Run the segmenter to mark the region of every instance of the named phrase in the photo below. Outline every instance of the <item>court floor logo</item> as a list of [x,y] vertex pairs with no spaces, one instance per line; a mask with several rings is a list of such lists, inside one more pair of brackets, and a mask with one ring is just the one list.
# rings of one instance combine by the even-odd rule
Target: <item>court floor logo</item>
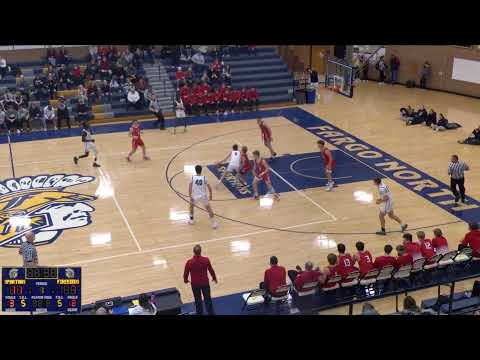
[[53,243],[65,230],[87,226],[92,222],[91,213],[96,210],[89,203],[97,199],[96,196],[82,194],[74,192],[65,191],[66,188],[94,181],[96,177],[73,174],[56,174],[52,175],[41,175],[10,179],[0,182],[0,247],[20,247],[23,235],[30,230],[36,234],[35,245],[45,245]]

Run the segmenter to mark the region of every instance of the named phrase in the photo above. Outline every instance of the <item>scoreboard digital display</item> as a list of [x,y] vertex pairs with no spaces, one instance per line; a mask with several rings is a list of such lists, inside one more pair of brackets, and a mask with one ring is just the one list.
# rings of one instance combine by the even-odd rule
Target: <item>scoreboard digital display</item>
[[31,312],[63,312],[67,313],[80,312],[81,308],[81,267],[33,267],[29,268],[19,267],[2,267],[2,311],[7,312],[14,312],[18,311]]

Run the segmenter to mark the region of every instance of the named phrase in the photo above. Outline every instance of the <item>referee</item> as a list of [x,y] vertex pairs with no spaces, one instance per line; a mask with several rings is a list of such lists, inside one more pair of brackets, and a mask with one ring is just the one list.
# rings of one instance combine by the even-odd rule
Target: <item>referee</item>
[[33,232],[30,231],[25,234],[26,241],[23,242],[19,250],[19,254],[22,255],[24,267],[34,267],[38,266],[38,258],[37,251],[34,244],[35,236]]
[[[465,182],[464,175],[464,171],[470,170],[468,166],[465,162],[459,160],[458,155],[452,155],[450,163],[448,167],[448,173],[451,178],[451,190],[455,198],[456,205],[460,199],[462,203],[465,203],[465,188],[464,184]],[[459,189],[460,195],[457,189],[457,185]]]

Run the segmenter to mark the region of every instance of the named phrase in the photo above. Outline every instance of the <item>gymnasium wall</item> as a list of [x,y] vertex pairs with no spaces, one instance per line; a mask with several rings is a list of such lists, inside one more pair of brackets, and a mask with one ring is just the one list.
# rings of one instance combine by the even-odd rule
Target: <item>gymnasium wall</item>
[[[465,48],[449,45],[438,46],[422,45],[386,45],[386,56],[387,64],[392,53],[396,54],[399,58],[401,63],[398,76],[398,81],[403,84],[410,79],[414,80],[419,84],[421,68],[425,60],[429,61],[431,65],[431,76],[429,81],[426,86],[432,89],[446,91],[464,95],[480,97],[480,84],[471,83],[452,79],[453,60],[455,57],[470,60],[475,60],[480,61],[480,50],[477,48]],[[369,77],[373,79],[378,79],[378,73],[372,65],[369,72]]]
[[333,45],[285,45],[283,46],[278,46],[280,54],[289,67],[291,71],[302,71],[310,65],[310,59],[313,67],[319,74],[323,74],[325,70],[325,62],[327,57],[333,55]]

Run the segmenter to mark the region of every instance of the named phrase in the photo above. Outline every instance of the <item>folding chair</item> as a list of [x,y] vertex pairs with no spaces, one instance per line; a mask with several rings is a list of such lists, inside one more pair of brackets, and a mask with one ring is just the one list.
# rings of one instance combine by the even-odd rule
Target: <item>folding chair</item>
[[340,287],[340,283],[342,279],[340,275],[336,275],[338,276],[329,277],[325,283],[322,288],[323,292],[327,292],[335,290],[339,288]]
[[426,260],[425,258],[420,258],[416,260],[412,263],[411,273],[417,273],[422,271]]
[[358,280],[360,276],[360,272],[357,270],[351,272],[344,278],[343,279],[341,283],[341,287],[344,288],[350,287],[354,286],[358,284]]
[[393,273],[395,269],[394,266],[390,265],[388,265],[380,269],[379,273],[376,279],[376,282],[379,282],[389,280],[392,278],[392,273]]
[[374,284],[377,280],[377,276],[379,275],[380,271],[380,269],[372,269],[364,275],[360,280],[360,285],[365,285]]
[[439,266],[438,265],[439,260],[443,257],[443,254],[437,254],[432,257],[428,258],[425,262],[423,268],[425,270],[429,270],[434,269]]
[[270,300],[275,303],[277,312],[278,314],[280,311],[280,305],[288,301],[288,300],[291,295],[289,293],[290,287],[291,286],[287,284],[285,285],[280,285],[275,291],[275,295],[270,296]]
[[450,265],[454,264],[454,259],[458,252],[457,250],[453,250],[455,251],[451,251],[443,255],[441,259],[438,262],[438,267],[440,268],[444,268]]
[[401,267],[394,272],[393,277],[395,279],[404,279],[409,277],[410,275],[411,270],[413,266],[411,265],[405,265]]
[[241,311],[244,312],[245,308],[249,309],[262,304],[266,301],[265,300],[264,296],[266,292],[264,289],[259,289],[255,290],[252,290],[254,291],[248,293],[244,293],[242,296],[244,300],[244,304]]
[[468,262],[472,259],[472,250],[470,247],[466,247],[459,251],[455,257],[453,259],[454,263],[457,264],[462,264]]
[[301,288],[302,289],[296,289],[293,285],[293,288],[296,293],[299,297],[302,297],[312,295],[315,293],[318,287],[318,281],[314,281],[314,282],[305,283]]

